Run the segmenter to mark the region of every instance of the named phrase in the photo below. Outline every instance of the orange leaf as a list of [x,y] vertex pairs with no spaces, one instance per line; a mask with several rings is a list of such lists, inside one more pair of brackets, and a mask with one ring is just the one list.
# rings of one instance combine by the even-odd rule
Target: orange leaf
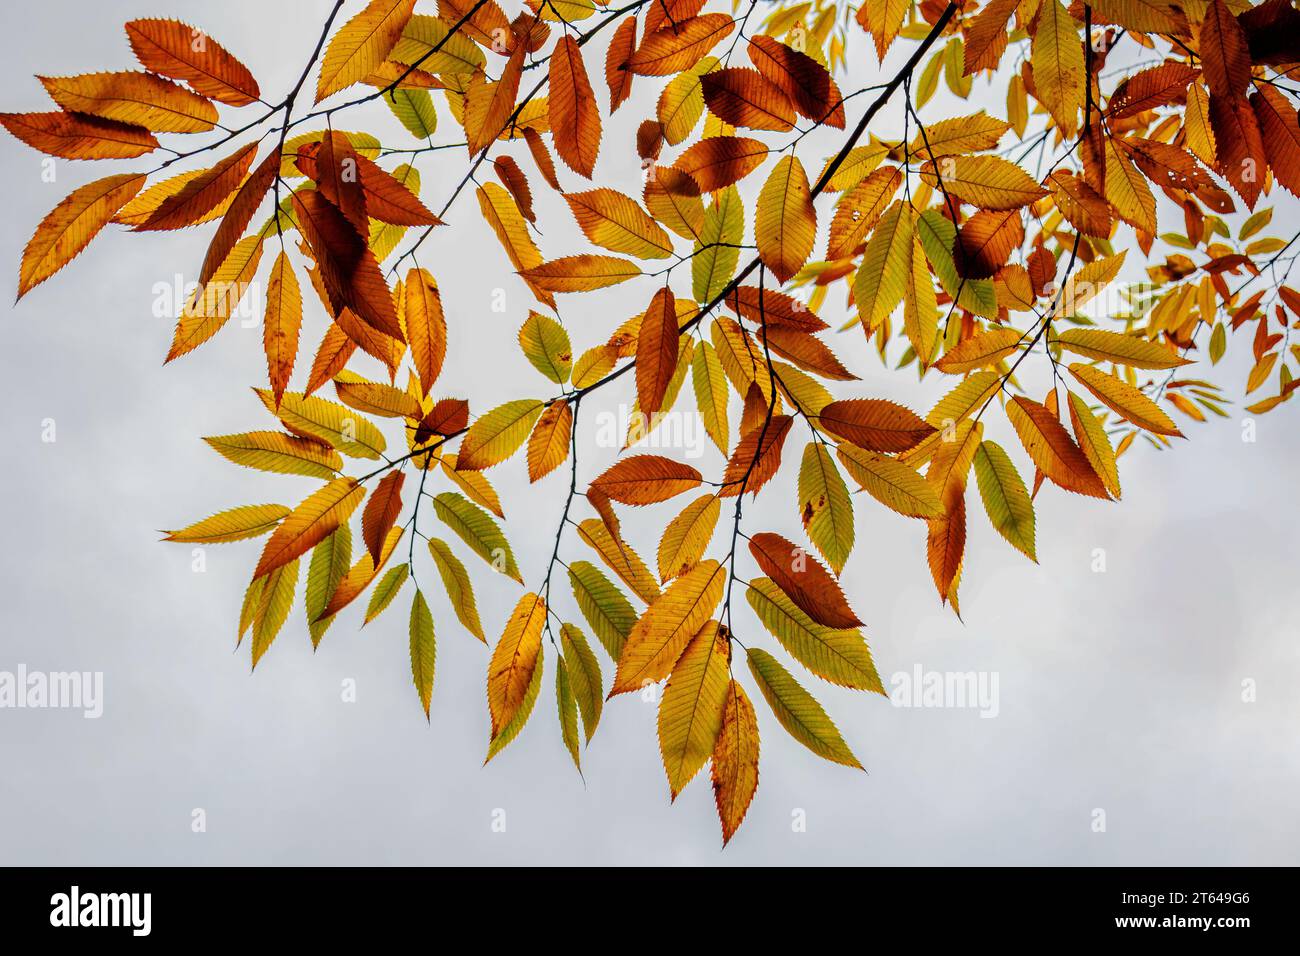
[[1064,489],[1085,495],[1101,498],[1110,498],[1106,488],[1085,455],[1059,422],[1054,414],[1040,404],[1022,396],[1017,396],[1006,406],[1008,417],[1030,457],[1045,476]]
[[624,20],[616,30],[607,52],[605,64],[605,76],[610,95],[610,113],[614,113],[630,94],[634,73],[625,67],[636,46],[636,19],[634,15]]
[[577,41],[566,35],[558,40],[550,61],[549,76],[549,109],[554,146],[564,162],[579,175],[591,178],[599,149],[601,136],[600,114]]
[[174,20],[162,19],[139,19],[126,22],[125,27],[131,47],[142,64],[150,71],[188,83],[197,93],[236,107],[255,103],[260,97],[259,86],[249,70],[215,40],[198,29]]
[[28,145],[49,155],[70,159],[130,159],[146,154],[159,147],[157,139],[143,127],[60,111],[60,112],[0,114],[0,123],[13,135]]
[[494,649],[488,670],[487,693],[491,718],[491,732],[493,739],[507,725],[523,705],[541,650],[541,638],[547,612],[545,602],[539,595],[529,592],[522,597],[511,614],[501,638]]
[[732,67],[716,70],[704,75],[701,81],[705,103],[711,112],[726,123],[755,129],[783,132],[793,128],[795,114],[793,106],[784,92],[755,69]]
[[530,482],[536,482],[562,464],[569,455],[573,418],[571,406],[564,400],[559,399],[547,406],[539,418],[528,441],[527,450],[528,471]]
[[405,479],[405,472],[395,471],[385,476],[374,489],[362,514],[362,527],[363,539],[373,560],[378,562],[388,533],[395,525],[402,508],[401,490]]
[[264,322],[264,348],[268,365],[268,376],[277,406],[288,385],[297,354],[302,317],[302,306],[300,288],[286,254],[282,250],[277,257],[268,280],[266,311]]
[[700,472],[693,467],[662,456],[644,454],[630,456],[615,463],[590,484],[590,488],[598,490],[609,499],[631,505],[646,505],[663,501],[699,486],[702,479]]
[[[272,184],[278,171],[280,159],[278,155],[271,153],[263,161],[243,183],[229,205],[210,243],[200,273],[199,284],[206,284],[237,242]],[[150,228],[147,224],[137,228]]]
[[759,733],[755,711],[741,685],[732,679],[728,685],[721,729],[712,754],[712,783],[725,846],[742,823],[758,785]]
[[427,395],[441,372],[447,350],[447,328],[437,284],[433,277],[424,269],[414,268],[408,272],[404,286],[406,336],[419,379],[421,396]]
[[792,415],[773,415],[765,427],[760,423],[742,435],[725,469],[721,487],[718,492],[719,497],[735,496],[746,492],[755,493],[779,471],[783,445],[793,422]]
[[674,297],[670,289],[665,287],[656,293],[641,322],[638,334],[636,358],[636,378],[639,408],[644,415],[659,411],[677,365],[679,332]]
[[704,138],[687,149],[678,159],[675,166],[694,180],[702,193],[722,189],[739,181],[760,166],[768,154],[768,146],[752,138],[729,136],[714,136]]
[[307,552],[347,520],[364,496],[364,489],[351,477],[342,477],[333,480],[320,488],[301,503],[284,519],[266,543],[253,576],[257,578],[285,565]]
[[551,292],[575,292],[588,291],[621,283],[641,274],[641,270],[634,263],[622,258],[599,255],[576,255],[541,263],[531,268],[520,270],[520,275],[528,281],[543,290]]
[[156,75],[142,72],[124,71],[95,73],[68,77],[38,77],[51,97],[61,108],[70,112],[91,114],[102,118],[140,126],[155,132],[196,133],[212,130],[218,119],[218,111],[208,100]]
[[60,270],[85,247],[125,204],[137,194],[146,181],[145,174],[120,174],[95,181],[78,188],[60,202],[43,220],[24,249],[19,275],[18,298]]
[[935,428],[901,405],[883,399],[852,399],[832,402],[824,407],[818,417],[819,423],[834,434],[866,450],[890,453],[907,451],[935,432]]
[[727,14],[713,13],[691,18],[658,30],[646,37],[627,62],[628,69],[635,74],[661,76],[676,74],[692,67],[718,43],[732,32],[736,22]]
[[[248,172],[256,153],[257,143],[252,143],[221,161],[206,172],[187,183],[183,189],[162,201],[156,210],[146,218],[144,222],[135,227],[137,231],[179,229],[193,224],[238,189]],[[217,257],[217,266],[225,255]]]
[[799,114],[815,122],[841,129],[845,127],[845,112],[840,91],[825,67],[805,53],[796,50],[770,36],[756,35],[749,40],[748,53],[750,59],[761,74],[785,93]]

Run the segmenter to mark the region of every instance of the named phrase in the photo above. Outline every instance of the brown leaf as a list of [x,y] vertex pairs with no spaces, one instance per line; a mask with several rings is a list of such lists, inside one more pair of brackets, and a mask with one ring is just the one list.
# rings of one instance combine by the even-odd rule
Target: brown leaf
[[852,610],[834,577],[809,553],[780,535],[763,531],[750,537],[749,548],[759,566],[796,605],[819,624],[838,629],[858,627],[863,623]]
[[413,268],[408,273],[404,284],[406,333],[412,357],[420,382],[421,395],[427,395],[440,374],[447,350],[447,328],[437,284],[431,275],[423,269]]
[[818,417],[819,423],[834,434],[868,450],[888,453],[903,452],[913,447],[937,430],[905,407],[883,399],[852,399],[832,402],[823,408]]
[[677,364],[679,334],[674,295],[666,286],[655,294],[640,324],[637,342],[636,378],[639,410],[646,415],[659,411]]
[[522,214],[529,222],[536,223],[536,218],[533,208],[533,198],[526,176],[513,158],[509,156],[500,156],[493,161],[494,168],[498,177],[514,199]]
[[279,167],[280,157],[273,152],[267,156],[243,183],[229,205],[209,245],[199,276],[199,284],[204,286],[216,271],[239,239],[273,183]]
[[845,128],[845,112],[840,91],[826,68],[810,56],[794,49],[770,36],[756,35],[750,39],[747,52],[751,61],[763,76],[783,91],[799,114],[815,122],[841,129]]
[[605,64],[605,76],[610,95],[610,114],[614,113],[630,94],[634,74],[625,67],[636,46],[636,19],[634,15],[624,20],[616,30],[607,52]]
[[1212,95],[1228,99],[1243,98],[1251,77],[1251,60],[1248,42],[1244,31],[1222,0],[1212,0],[1200,28],[1200,55],[1204,77]]
[[793,422],[793,417],[788,415],[773,415],[769,421],[743,433],[725,469],[721,486],[718,492],[719,497],[729,497],[748,492],[756,494],[761,487],[776,474],[780,467],[783,445]]
[[389,532],[395,525],[402,508],[401,490],[405,479],[405,472],[393,471],[384,477],[376,486],[362,514],[362,525],[363,539],[373,560],[378,563]]
[[348,307],[365,323],[392,339],[403,340],[391,293],[367,244],[337,208],[317,190],[301,190],[292,195],[297,224],[316,260],[336,318]]
[[769,152],[765,144],[752,138],[729,136],[714,136],[705,138],[688,148],[678,159],[674,165],[693,179],[702,192],[716,191],[738,182],[761,165]]
[[702,76],[701,82],[705,104],[714,115],[728,124],[762,130],[784,132],[793,128],[795,114],[792,103],[782,89],[754,69],[731,67],[715,70]]

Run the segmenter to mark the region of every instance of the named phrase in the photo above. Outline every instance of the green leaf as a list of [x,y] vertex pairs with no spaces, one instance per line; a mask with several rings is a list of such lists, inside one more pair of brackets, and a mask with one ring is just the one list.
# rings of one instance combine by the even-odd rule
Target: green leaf
[[305,597],[305,607],[313,648],[318,647],[321,639],[335,617],[316,620],[326,607],[341,580],[350,568],[352,547],[350,526],[345,523],[316,545],[312,552],[308,573]]
[[706,209],[703,223],[692,260],[693,294],[697,302],[707,303],[720,294],[734,276],[738,265],[740,250],[735,247],[744,240],[744,208],[738,191],[733,185],[714,194],[713,203]]
[[519,333],[519,342],[525,356],[539,372],[555,383],[563,385],[568,379],[572,369],[572,349],[569,336],[564,327],[552,317],[536,312],[530,312]]
[[572,691],[582,716],[587,742],[593,737],[601,715],[604,694],[602,676],[598,660],[581,630],[574,625],[565,623],[561,629],[561,645]]
[[861,765],[842,738],[837,728],[821,706],[772,655],[758,648],[750,648],[747,652],[749,668],[762,693],[781,725],[799,742],[816,754],[827,760],[863,770]]
[[770,578],[760,577],[749,583],[747,598],[757,617],[791,655],[815,675],[840,686],[886,694],[866,642],[858,629],[835,629],[816,623],[790,600]]
[[848,489],[825,445],[813,440],[805,449],[798,478],[799,512],[805,531],[837,575],[841,572],[854,543],[855,530],[852,504]]
[[407,130],[416,138],[427,140],[433,135],[437,127],[437,114],[434,103],[429,91],[421,89],[393,89],[384,94],[382,98],[392,112]]
[[569,576],[574,595],[581,611],[613,661],[618,662],[625,640],[639,617],[634,608],[618,587],[609,580],[599,568],[589,562],[580,560],[569,563]]
[[931,209],[923,213],[917,221],[915,230],[927,258],[945,292],[957,298],[958,305],[981,317],[996,318],[998,311],[996,290],[992,279],[972,279],[959,275],[953,253],[957,232],[955,225],[937,210]]
[[1035,562],[1035,518],[1031,499],[1025,485],[1006,452],[994,442],[984,439],[976,450],[973,462],[979,490],[987,513],[993,526],[1006,540]]
[[445,542],[437,538],[428,538],[429,549],[443,582],[444,586],[458,619],[465,628],[482,642],[486,640],[477,610],[475,598],[470,577],[464,566]]
[[444,491],[433,498],[433,503],[437,517],[456,533],[472,550],[486,561],[495,569],[522,584],[522,579],[509,544],[499,527],[489,514],[457,493]]
[[404,563],[388,570],[380,580],[372,592],[367,608],[363,625],[368,624],[378,616],[390,605],[402,588],[409,575],[409,565]]
[[410,651],[413,680],[428,721],[430,710],[431,695],[434,679],[436,651],[435,645],[434,624],[430,610],[421,592],[417,587],[412,603],[410,615]]
[[563,742],[580,774],[581,768],[578,733],[578,712],[575,697],[571,687],[567,665],[562,656],[557,659],[556,682],[556,691],[557,707]]

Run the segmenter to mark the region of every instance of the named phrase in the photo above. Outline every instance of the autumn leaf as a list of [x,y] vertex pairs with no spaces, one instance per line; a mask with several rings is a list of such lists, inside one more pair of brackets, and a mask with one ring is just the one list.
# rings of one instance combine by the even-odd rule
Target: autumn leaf
[[543,403],[533,400],[515,400],[501,405],[477,419],[462,440],[458,456],[457,471],[475,471],[498,464],[510,457],[526,440],[543,409]]
[[677,364],[679,332],[674,298],[669,289],[665,288],[656,292],[641,322],[638,333],[636,374],[638,405],[643,412],[650,413],[660,409]]
[[739,67],[727,67],[706,74],[701,78],[704,103],[714,115],[729,124],[753,129],[783,132],[793,128],[795,113],[792,103],[782,90],[763,76],[758,70]]
[[308,551],[346,520],[360,503],[365,491],[353,478],[343,477],[332,480],[308,497],[281,521],[266,544],[253,575],[259,577],[285,565]]
[[1170,417],[1147,396],[1134,386],[1093,366],[1076,363],[1069,366],[1069,370],[1095,397],[1121,417],[1153,433],[1180,437],[1184,437]]
[[392,472],[384,477],[375,487],[365,508],[362,517],[363,539],[372,558],[378,563],[385,540],[400,514],[402,504],[401,491],[406,475],[401,472]]
[[816,214],[806,173],[796,156],[785,156],[777,163],[759,195],[756,213],[755,235],[762,261],[782,285],[796,274],[811,253],[816,236]]
[[987,514],[995,529],[1009,542],[1032,560],[1036,561],[1034,534],[1035,522],[1032,502],[1023,482],[1006,452],[995,442],[983,440],[974,454],[973,464],[978,486]]
[[587,178],[592,177],[601,139],[601,124],[599,112],[577,41],[566,35],[559,39],[551,56],[549,70],[549,107],[555,147],[561,158],[573,171]]
[[711,773],[716,805],[722,828],[724,846],[729,842],[743,821],[758,785],[759,733],[754,709],[740,684],[731,678],[726,689],[722,721],[711,758],[712,768]]
[[689,642],[674,666],[659,706],[658,729],[661,755],[670,786],[671,799],[675,799],[711,756],[721,731],[727,691],[730,681],[730,639],[724,628],[715,621],[707,621]]
[[189,543],[220,543],[258,537],[274,530],[290,512],[288,508],[278,505],[252,505],[239,507],[218,513],[180,530],[167,532],[166,541]]
[[646,37],[627,61],[627,69],[639,75],[658,76],[670,75],[688,69],[733,31],[736,22],[728,15],[715,13],[692,17],[658,30]]
[[602,188],[580,193],[567,193],[564,197],[584,234],[594,243],[612,251],[649,259],[666,258],[672,254],[672,240],[633,199],[611,189]]
[[218,119],[217,110],[209,100],[151,73],[124,71],[95,73],[64,77],[38,77],[50,97],[64,110],[141,127],[153,132],[176,133],[198,133],[212,130]]
[[747,655],[749,668],[763,695],[780,723],[795,739],[816,754],[830,761],[861,769],[861,765],[842,738],[837,728],[819,704],[789,673],[772,655],[759,648],[748,648]]
[[547,612],[544,600],[534,593],[527,593],[519,601],[511,614],[501,637],[493,651],[488,671],[487,693],[491,718],[491,737],[496,738],[522,708],[535,670],[539,665],[542,631]]
[[536,482],[559,466],[568,457],[573,420],[572,408],[565,400],[561,399],[546,406],[536,423],[528,440],[527,459],[530,482]]
[[589,291],[621,283],[641,274],[641,270],[632,262],[617,257],[598,255],[576,255],[541,263],[535,266],[520,270],[520,275],[527,281],[548,292],[576,292]]
[[612,500],[631,505],[645,505],[663,501],[699,486],[702,479],[700,472],[691,466],[657,455],[633,455],[620,460],[591,482],[590,488],[599,490]]
[[143,127],[88,116],[57,111],[45,113],[0,113],[0,123],[13,135],[28,145],[48,155],[70,159],[128,159],[144,155],[158,148],[158,140]]
[[19,298],[60,270],[73,258],[78,255],[123,206],[137,194],[145,182],[145,175],[121,174],[97,180],[75,190],[58,204],[43,220],[24,249],[19,273],[18,290]]
[[739,181],[760,166],[768,154],[768,147],[760,141],[745,137],[721,135],[704,138],[689,148],[676,160],[675,167],[694,181],[702,193],[722,189]]
[[351,18],[334,35],[325,50],[317,83],[316,102],[361,81],[375,70],[392,52],[412,15],[416,0],[371,0],[364,9]]
[[1094,497],[1109,498],[1106,489],[1088,459],[1060,424],[1054,415],[1041,405],[1018,395],[1007,406],[1008,417],[1030,457],[1045,476],[1066,490]]
[[804,550],[778,534],[763,531],[750,537],[749,549],[760,567],[795,604],[817,623],[834,628],[852,628],[862,625],[861,621],[849,606],[843,592],[833,577],[813,558]]
[[298,350],[298,342],[302,319],[301,292],[287,257],[282,250],[273,265],[267,287],[267,300],[263,331],[270,383],[277,404],[287,388]]
[[235,107],[248,105],[260,99],[260,89],[250,71],[221,45],[201,31],[179,21],[164,19],[139,19],[126,22],[125,29],[132,49],[144,67],[155,73],[186,82],[196,93]]
[[417,588],[412,603],[409,622],[409,636],[411,667],[413,680],[427,719],[429,719],[431,698],[434,680],[436,650],[433,618],[423,594]]
[[907,451],[936,430],[932,426],[901,405],[881,399],[853,399],[833,402],[822,409],[818,416],[820,424],[833,433],[867,450],[890,453]]
[[701,562],[676,580],[653,601],[628,634],[619,659],[616,675],[608,697],[640,689],[644,684],[657,682],[667,676],[685,647],[712,615],[722,597],[726,576],[726,570],[714,559]]

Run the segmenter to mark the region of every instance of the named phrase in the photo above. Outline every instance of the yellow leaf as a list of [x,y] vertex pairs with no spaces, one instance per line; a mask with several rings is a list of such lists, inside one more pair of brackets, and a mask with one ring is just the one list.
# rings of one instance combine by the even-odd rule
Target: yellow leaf
[[304,554],[344,523],[364,498],[365,490],[351,477],[339,477],[327,483],[299,504],[278,526],[265,546],[253,576],[260,577],[282,566]]
[[45,217],[24,249],[18,283],[18,298],[57,272],[84,249],[100,230],[139,192],[147,178],[142,174],[121,174],[100,179],[74,190]]
[[848,490],[826,446],[814,440],[805,449],[798,477],[798,495],[800,515],[805,531],[837,575],[841,572],[854,543],[854,525],[852,504]]
[[318,103],[328,96],[363,80],[377,69],[389,57],[412,16],[415,0],[371,0],[364,9],[351,18],[332,36],[321,61],[316,97]]
[[949,194],[983,209],[994,211],[1013,210],[1027,205],[1046,195],[1048,191],[1031,178],[1024,170],[1010,161],[994,156],[958,156],[925,163],[921,169],[921,179],[935,188],[941,184]]
[[616,257],[600,255],[575,255],[541,263],[530,268],[520,270],[520,275],[529,283],[547,292],[576,292],[589,291],[617,284],[642,274],[641,269],[628,260]]
[[712,755],[712,780],[716,804],[722,828],[724,847],[742,823],[758,784],[759,734],[755,711],[741,685],[733,679],[728,684],[725,698],[722,723]]
[[729,680],[730,642],[725,630],[714,620],[705,623],[690,641],[673,667],[658,712],[658,732],[661,755],[674,800],[710,757],[721,730]]
[[1022,334],[1014,328],[998,326],[987,330],[965,340],[949,351],[933,365],[936,369],[949,374],[958,374],[983,368],[995,364],[1015,351],[1022,338]]
[[508,402],[486,413],[473,423],[462,440],[457,459],[457,471],[475,471],[496,465],[510,457],[526,440],[543,409],[543,403],[537,400],[525,399]]
[[433,618],[422,593],[417,589],[412,602],[409,624],[409,639],[411,664],[413,680],[427,719],[429,718],[431,698],[435,671],[436,650]]
[[1121,492],[1115,452],[1106,433],[1104,422],[1089,409],[1086,402],[1073,392],[1068,392],[1070,417],[1075,438],[1092,466],[1113,496],[1119,499]]
[[343,460],[333,448],[314,439],[270,431],[259,431],[246,433],[207,437],[203,439],[218,453],[236,464],[269,472],[301,475],[329,480],[343,467]]
[[1009,542],[1032,560],[1036,561],[1034,535],[1035,521],[1032,503],[1029,493],[1010,459],[1002,448],[994,442],[986,440],[979,445],[974,455],[973,464],[979,490],[986,511],[995,529]]
[[527,457],[530,482],[536,482],[559,466],[568,457],[573,420],[572,409],[566,400],[559,399],[547,406],[537,421],[528,442]]
[[494,739],[515,716],[522,706],[539,660],[542,634],[547,612],[545,601],[537,594],[529,592],[520,599],[511,615],[491,657],[487,680],[487,693],[491,718],[491,735]]
[[268,410],[279,418],[291,431],[308,435],[328,443],[350,457],[379,459],[386,447],[383,435],[369,420],[343,405],[313,396],[305,396],[296,392],[285,392],[277,408],[273,394],[268,389],[254,389]]
[[629,634],[621,655],[610,696],[640,689],[644,684],[657,682],[667,676],[688,642],[711,616],[721,599],[726,578],[726,570],[715,560],[705,560],[676,580],[659,596],[655,598]]
[[1055,340],[1064,348],[1086,357],[1140,369],[1157,370],[1172,369],[1189,363],[1182,358],[1165,346],[1139,337],[1096,329],[1079,328],[1066,330]]
[[443,492],[433,497],[435,512],[441,521],[458,534],[465,543],[496,570],[521,583],[522,579],[507,539],[490,516],[460,495],[453,492]]
[[195,291],[186,304],[175,329],[174,338],[166,360],[170,361],[193,350],[211,337],[225,325],[238,309],[240,303],[252,286],[261,258],[264,234],[254,234],[239,240],[206,284]]
[[859,448],[846,441],[841,441],[837,448],[838,457],[850,474],[866,491],[883,504],[902,515],[923,518],[933,518],[943,516],[943,506],[933,487],[912,468],[889,456]]
[[163,540],[188,543],[221,543],[257,537],[272,531],[290,511],[284,505],[268,505],[241,506],[218,513],[180,530],[168,532]]
[[599,188],[584,192],[565,194],[565,198],[579,226],[592,242],[612,251],[647,259],[666,258],[672,254],[672,240],[634,200],[613,189]]
[[430,537],[428,541],[429,550],[441,577],[449,599],[460,622],[470,633],[482,642],[486,642],[478,614],[471,580],[464,566],[445,542],[438,538]]
[[784,157],[777,163],[760,193],[756,210],[755,234],[761,260],[782,285],[793,277],[805,263],[811,253],[816,236],[816,214],[807,177],[802,165],[795,156]]
[[1035,89],[1040,100],[1049,110],[1061,132],[1067,138],[1075,136],[1078,128],[1078,114],[1084,103],[1085,59],[1079,26],[1059,0],[1042,0],[1037,17],[1031,52],[1031,59]]
[[888,317],[903,298],[912,266],[913,234],[913,221],[910,207],[896,201],[884,213],[868,241],[864,256],[853,283],[854,298],[864,329],[870,334]]
[[655,602],[660,596],[660,589],[653,575],[636,552],[627,543],[614,539],[602,521],[597,518],[589,518],[580,523],[578,527],[579,536],[597,552],[609,568],[632,589],[637,596],[647,603]]
[[711,494],[702,496],[690,504],[668,524],[659,543],[657,556],[660,579],[665,582],[684,573],[700,561],[711,540],[720,514],[721,504],[717,497]]
[[141,127],[154,132],[197,133],[211,131],[218,120],[218,112],[209,100],[154,74],[134,71],[92,73],[67,77],[39,77],[49,95],[64,111],[89,115]]
[[1069,365],[1069,371],[1102,402],[1123,418],[1153,433],[1172,436],[1183,437],[1173,420],[1138,388],[1093,366],[1077,363]]

